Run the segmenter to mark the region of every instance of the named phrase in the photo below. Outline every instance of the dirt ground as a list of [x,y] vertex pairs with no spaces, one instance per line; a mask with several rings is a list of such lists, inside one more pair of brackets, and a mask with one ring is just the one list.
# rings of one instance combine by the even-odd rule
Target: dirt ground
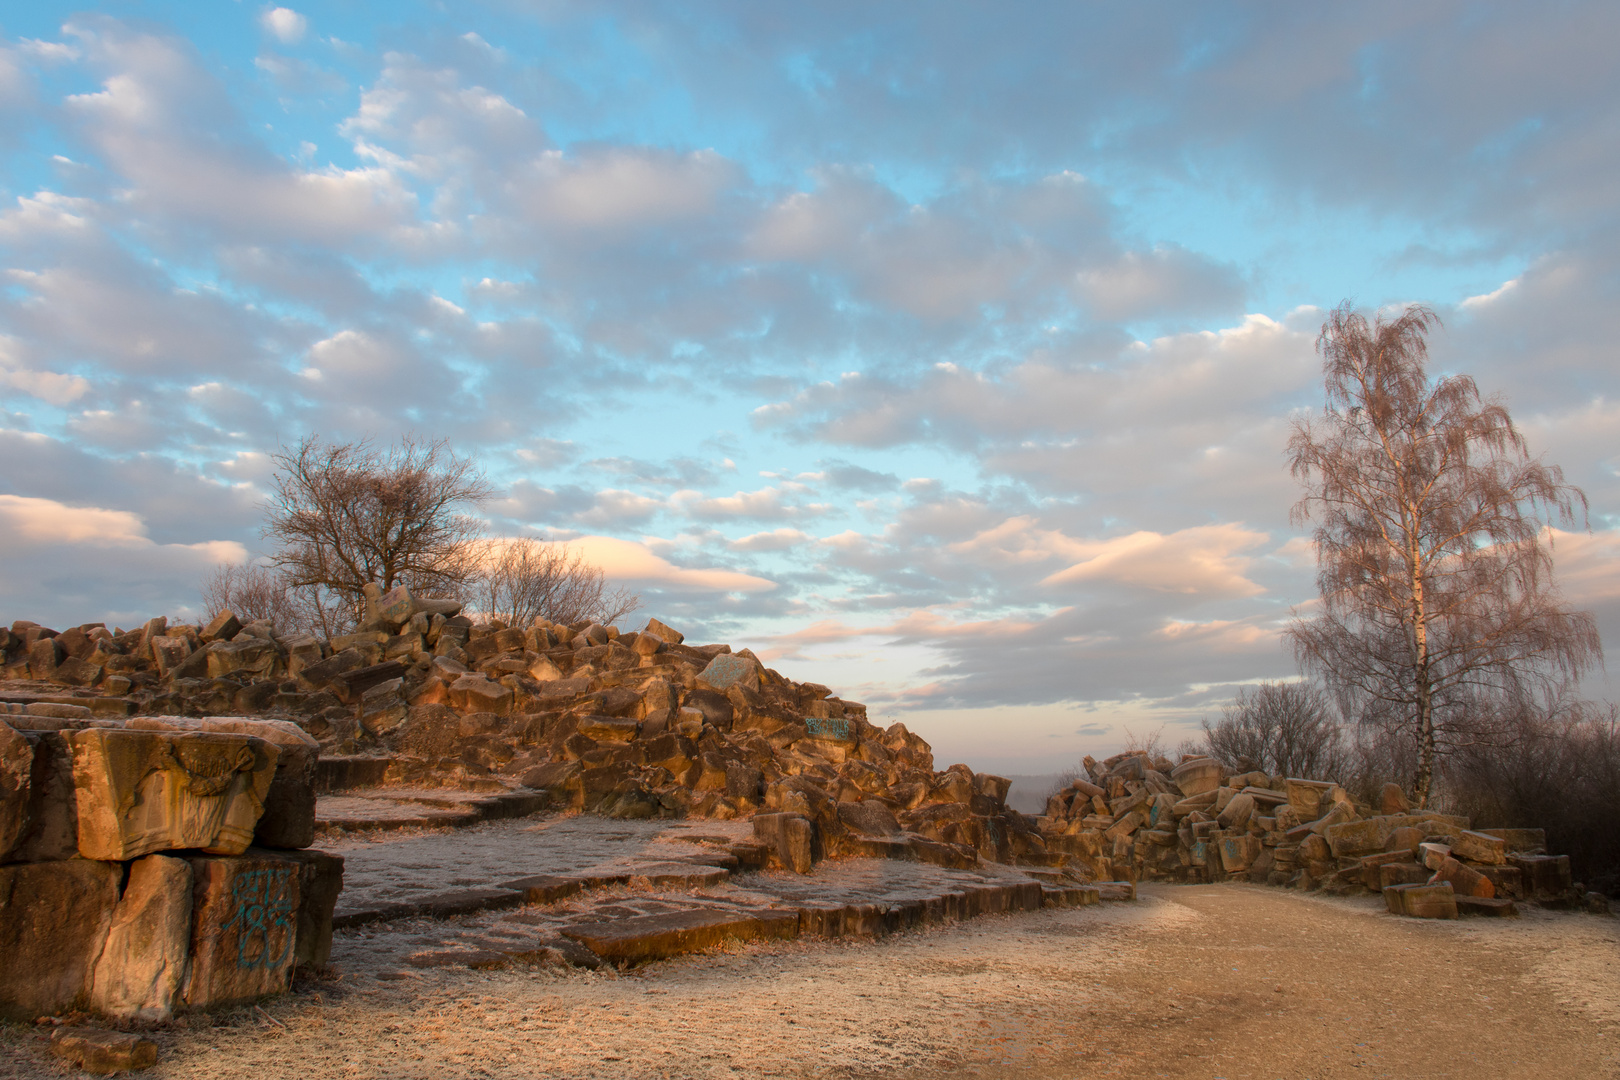
[[[1281,1078],[1522,1076],[1550,1080],[1620,1077],[1620,921],[1587,915],[1531,911],[1519,920],[1416,921],[1386,916],[1377,901],[1332,899],[1252,886],[1145,887],[1138,903],[991,917],[877,940],[765,943],[669,961],[629,972],[433,969],[407,972],[357,970],[277,1002],[159,1032],[161,1063],[146,1076],[316,1080],[327,1077],[1015,1077]],[[43,1050],[42,1028],[0,1028],[0,1077],[65,1076]]]

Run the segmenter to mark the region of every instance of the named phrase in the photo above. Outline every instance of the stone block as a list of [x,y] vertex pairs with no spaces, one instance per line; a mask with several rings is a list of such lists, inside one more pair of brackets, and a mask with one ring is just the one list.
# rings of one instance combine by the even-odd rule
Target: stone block
[[92,729],[76,732],[71,737],[80,854],[89,859],[127,860],[161,850],[196,849],[211,853],[236,854],[247,848],[261,815],[280,751],[278,747],[255,736],[221,733]]
[[50,1047],[52,1054],[91,1074],[106,1075],[149,1068],[157,1063],[158,1051],[157,1043],[134,1032],[123,1032],[74,1026],[59,1028],[52,1032]]
[[1361,821],[1339,823],[1325,829],[1322,834],[1336,857],[1354,857],[1383,852],[1394,828],[1396,819],[1380,816]]
[[1428,869],[1412,861],[1381,864],[1378,868],[1378,880],[1376,884],[1369,882],[1368,887],[1382,890],[1394,885],[1427,884],[1432,874]]
[[1254,814],[1256,804],[1254,798],[1248,794],[1238,793],[1230,800],[1217,816],[1217,820],[1222,828],[1239,829],[1245,828]]
[[1573,881],[1568,857],[1563,855],[1514,855],[1509,857],[1510,864],[1520,870],[1524,898],[1533,899],[1548,899],[1562,897],[1573,887]]
[[1232,837],[1221,837],[1218,846],[1222,867],[1228,873],[1238,873],[1248,870],[1260,856],[1262,848],[1260,838],[1250,835]]
[[92,1009],[116,1019],[156,1022],[171,1020],[182,997],[190,947],[193,886],[191,866],[183,859],[153,854],[132,862],[128,882],[113,915],[105,946],[93,970],[90,1002]]
[[16,864],[0,867],[0,1018],[26,1020],[88,1006],[92,966],[101,953],[117,903],[122,867],[116,864],[75,859],[44,863]]
[[1442,863],[1431,880],[1437,883],[1443,881],[1449,883],[1456,894],[1461,895],[1491,898],[1495,896],[1494,884],[1489,878],[1454,858],[1447,858]]
[[1537,854],[1544,853],[1546,849],[1546,836],[1544,828],[1490,828],[1475,831],[1503,840],[1507,854]]
[[242,625],[237,617],[228,609],[220,612],[203,627],[199,637],[204,642],[219,640],[229,641],[241,631]]
[[9,857],[12,862],[41,862],[73,858],[77,856],[78,830],[77,806],[73,778],[71,746],[64,731],[29,731],[24,734],[33,749],[33,757],[26,825]]
[[1455,856],[1468,861],[1485,865],[1503,865],[1506,861],[1505,842],[1500,838],[1479,832],[1464,830],[1451,839],[1450,845]]
[[190,640],[181,636],[164,636],[154,637],[151,644],[154,662],[160,675],[167,677],[187,659],[192,652]]
[[1379,801],[1379,809],[1381,814],[1386,815],[1401,814],[1410,810],[1410,803],[1403,790],[1398,784],[1386,783],[1381,789]]
[[279,648],[272,642],[253,635],[230,641],[216,641],[208,650],[207,677],[213,679],[234,676],[268,677],[272,675],[280,658]]
[[1287,778],[1285,788],[1289,803],[1293,808],[1301,821],[1315,821],[1321,814],[1321,803],[1326,795],[1336,785],[1326,782]]
[[1418,856],[1424,866],[1431,870],[1438,870],[1443,863],[1451,856],[1451,850],[1448,845],[1432,842],[1426,842],[1419,845]]
[[678,645],[684,643],[684,635],[656,619],[650,619],[642,632],[644,634],[654,636],[669,645]]
[[1452,887],[1444,882],[1435,884],[1395,885],[1383,890],[1387,909],[1390,913],[1419,918],[1454,919],[1458,917],[1458,908]]
[[1191,759],[1180,764],[1171,773],[1171,779],[1179,789],[1184,797],[1193,797],[1214,791],[1223,785],[1225,777],[1225,768],[1216,759],[1204,757]]
[[298,864],[300,881],[295,952],[295,965],[298,970],[321,971],[328,967],[331,953],[334,911],[342,888],[344,869],[344,858],[315,848],[295,851],[281,851],[274,854]]
[[813,823],[804,815],[789,813],[764,813],[755,815],[752,820],[754,837],[771,851],[774,862],[799,874],[808,874],[820,855],[819,839]]
[[4,858],[21,842],[28,820],[34,753],[32,742],[8,724],[0,721],[0,861]]
[[1501,918],[1508,917],[1517,917],[1519,913],[1517,906],[1511,899],[1500,897],[1488,898],[1458,895],[1454,898],[1460,915],[1476,915]]
[[721,654],[714,657],[697,677],[699,685],[722,694],[734,687],[739,686],[758,691],[760,668],[758,663],[740,655]]
[[853,832],[867,836],[886,837],[896,836],[901,832],[901,828],[893,813],[883,803],[872,800],[856,802],[846,800],[838,803],[838,819]]
[[477,674],[468,674],[458,678],[449,686],[449,694],[452,707],[464,712],[489,712],[504,716],[511,712],[514,696],[513,690]]
[[320,743],[291,721],[242,717],[134,717],[126,723],[126,730],[200,731],[253,736],[274,744],[279,750],[273,777],[264,799],[264,810],[255,829],[253,844],[272,848],[302,848],[314,843],[316,804],[315,778],[320,754]]
[[301,869],[298,862],[275,854],[257,853],[231,857],[197,857],[189,860],[194,876],[191,942],[192,964],[185,992],[186,1003],[192,1008],[209,1008],[249,1002],[287,989],[296,958],[297,917],[301,896]]
[[621,966],[693,952],[731,940],[782,939],[799,936],[800,912],[764,909],[756,911],[694,909],[568,926],[561,933],[585,946],[598,956]]

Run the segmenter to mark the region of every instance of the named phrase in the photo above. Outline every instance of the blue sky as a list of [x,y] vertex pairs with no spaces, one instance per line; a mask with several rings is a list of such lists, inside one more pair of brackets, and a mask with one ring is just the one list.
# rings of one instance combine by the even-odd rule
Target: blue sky
[[0,590],[9,614],[61,624],[192,612],[211,566],[256,555],[269,452],[313,430],[335,438],[442,435],[483,464],[503,492],[487,509],[492,533],[570,540],[693,636],[750,645],[790,675],[822,681],[923,732],[946,758],[1014,772],[1046,771],[1163,725],[1172,742],[1245,682],[1293,673],[1276,631],[1314,589],[1310,553],[1286,514],[1296,495],[1281,458],[1290,418],[1321,401],[1314,337],[1328,306],[1428,303],[1446,320],[1433,359],[1504,398],[1532,442],[1592,497],[1592,529],[1557,538],[1565,588],[1620,633],[1615,331],[1620,15],[1604,4],[1155,5],[627,4],[323,4],[40,4],[6,15],[0,40],[0,533],[11,535]]

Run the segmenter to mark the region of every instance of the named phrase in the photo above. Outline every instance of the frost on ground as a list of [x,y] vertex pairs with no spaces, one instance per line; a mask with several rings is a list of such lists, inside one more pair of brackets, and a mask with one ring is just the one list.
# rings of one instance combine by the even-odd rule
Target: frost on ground
[[[1147,887],[1138,903],[989,917],[873,941],[768,942],[670,961],[623,973],[544,969],[364,971],[365,936],[353,937],[348,973],[263,1007],[202,1019],[158,1034],[163,1059],[148,1076],[311,1080],[320,1077],[1079,1077],[1264,1078],[1528,1076],[1553,1080],[1620,1076],[1620,924],[1606,917],[1533,911],[1521,919],[1446,923],[1390,918],[1374,900],[1331,900],[1254,886]],[[61,1076],[34,1028],[6,1028],[1,1076]]]

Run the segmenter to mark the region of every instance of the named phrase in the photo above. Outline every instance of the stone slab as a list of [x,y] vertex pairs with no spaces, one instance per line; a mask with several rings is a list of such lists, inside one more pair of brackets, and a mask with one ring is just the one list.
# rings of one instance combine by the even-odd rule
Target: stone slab
[[195,849],[211,853],[236,854],[244,851],[252,840],[275,769],[279,748],[261,739],[246,735],[200,732],[180,733],[94,729],[75,732],[71,737],[80,854],[91,859],[126,860],[162,850]]
[[729,940],[784,939],[799,936],[799,914],[795,911],[762,911],[748,914],[714,909],[691,910],[578,925],[562,930],[565,936],[580,943],[605,960],[621,965],[629,965],[702,950]]
[[0,866],[0,1018],[27,1020],[87,1006],[94,960],[101,954],[119,897],[120,865],[76,859],[53,862]]
[[181,1000],[189,958],[193,893],[193,872],[186,860],[152,853],[130,864],[128,881],[114,913],[104,949],[94,968],[90,998],[92,1008],[103,1015],[126,1021],[162,1022],[172,1019]]
[[189,859],[194,875],[191,973],[185,991],[186,1004],[194,1008],[213,1008],[246,1003],[287,990],[296,959],[297,916],[302,879],[298,862],[268,852],[237,856],[199,857]]

